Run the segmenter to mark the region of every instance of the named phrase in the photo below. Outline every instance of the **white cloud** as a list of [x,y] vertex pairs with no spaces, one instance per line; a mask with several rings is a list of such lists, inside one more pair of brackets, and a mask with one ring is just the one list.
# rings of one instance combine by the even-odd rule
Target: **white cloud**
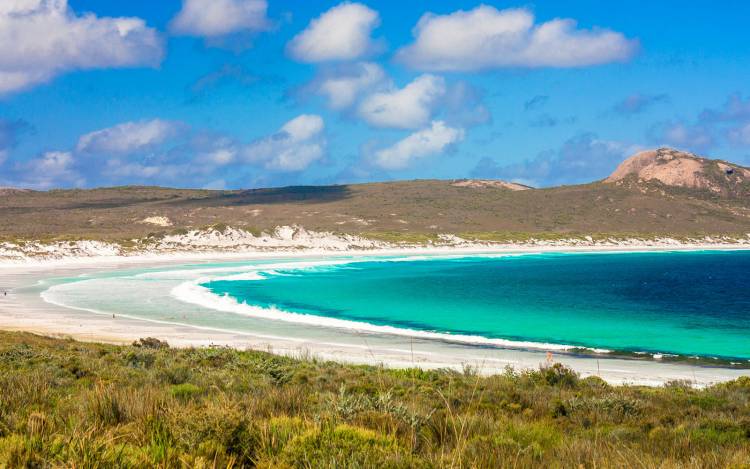
[[80,137],[76,149],[81,152],[98,153],[115,153],[124,154],[161,144],[178,133],[180,125],[174,122],[157,119],[123,123],[111,127],[86,134]]
[[174,34],[210,37],[217,37],[244,31],[256,32],[265,30],[269,28],[269,22],[266,16],[267,6],[266,0],[183,0],[182,8],[175,17],[170,24],[170,29]]
[[299,171],[305,169],[313,162],[322,158],[325,152],[326,142],[324,136],[324,120],[318,115],[301,115],[289,121],[276,133],[245,146],[242,152],[245,160],[254,164],[261,164],[267,169],[285,172]]
[[374,93],[363,100],[358,109],[358,114],[370,124],[379,127],[383,127],[409,129],[423,126],[430,120],[433,110],[446,93],[446,86],[443,77],[426,74],[418,77],[404,88],[383,92]]
[[498,10],[491,6],[481,5],[470,11],[461,10],[447,15],[424,14],[413,31],[416,38],[414,43],[399,50],[396,58],[415,69],[437,71],[461,71],[482,70],[505,67],[573,67],[593,65],[626,60],[634,54],[638,46],[637,41],[627,39],[623,34],[609,30],[596,28],[591,30],[576,29],[576,21],[569,19],[556,19],[535,25],[533,13],[526,9],[514,9]]
[[163,41],[157,31],[148,27],[141,18],[100,18],[93,14],[78,16],[68,7],[67,0],[2,0],[0,7],[0,94],[10,93],[52,80],[55,76],[73,70],[122,67],[155,66],[160,63],[164,52]]
[[374,157],[374,163],[381,168],[394,170],[406,168],[413,160],[442,152],[450,145],[461,141],[464,137],[463,129],[448,127],[443,121],[433,121],[431,127],[418,131],[399,141],[392,146],[375,152]]
[[322,117],[315,115],[301,115],[285,123],[281,130],[288,135],[292,140],[299,141],[308,140],[320,134],[324,128],[324,123]]
[[233,162],[236,156],[236,150],[233,148],[219,148],[202,155],[202,158],[206,161],[218,166],[223,166],[229,164]]
[[83,177],[73,169],[75,162],[73,155],[69,152],[52,151],[44,153],[41,157],[29,161],[19,166],[22,186],[40,189],[48,189],[53,187],[68,186],[72,186],[79,187],[84,185],[85,181]]
[[321,62],[330,61],[353,60],[373,52],[377,47],[370,37],[372,30],[380,24],[379,13],[362,4],[345,2],[327,11],[317,18],[311,21],[308,27],[293,38],[287,46],[288,53],[296,60],[303,62]]
[[73,162],[73,155],[69,152],[46,152],[40,159],[32,160],[32,164],[41,172],[48,174],[56,174],[68,170]]
[[326,97],[330,108],[337,110],[351,108],[363,93],[384,86],[390,82],[382,68],[378,64],[365,62],[338,69],[334,73],[330,73],[313,82],[312,87],[316,93]]

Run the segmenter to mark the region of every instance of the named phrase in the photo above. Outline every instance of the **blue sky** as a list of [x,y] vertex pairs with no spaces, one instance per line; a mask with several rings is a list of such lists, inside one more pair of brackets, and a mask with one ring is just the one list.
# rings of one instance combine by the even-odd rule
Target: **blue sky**
[[495,177],[541,186],[587,182],[604,177],[625,157],[640,149],[665,145],[747,164],[750,158],[750,31],[746,27],[750,6],[742,2],[644,2],[554,1],[529,3],[445,1],[328,2],[256,0],[4,0],[0,6],[0,185],[39,188],[148,184],[183,187],[244,188],[298,184],[324,184],[419,178]]

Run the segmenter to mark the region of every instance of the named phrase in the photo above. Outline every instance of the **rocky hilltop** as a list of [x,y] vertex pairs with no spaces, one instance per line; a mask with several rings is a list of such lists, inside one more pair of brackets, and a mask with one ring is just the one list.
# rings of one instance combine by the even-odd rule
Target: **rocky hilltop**
[[728,196],[743,197],[750,195],[750,169],[726,161],[709,159],[690,153],[668,148],[661,148],[654,150],[642,151],[625,160],[604,182],[613,183],[621,183],[625,181],[634,181],[641,182],[656,181],[668,186],[691,189],[705,190],[718,195]]

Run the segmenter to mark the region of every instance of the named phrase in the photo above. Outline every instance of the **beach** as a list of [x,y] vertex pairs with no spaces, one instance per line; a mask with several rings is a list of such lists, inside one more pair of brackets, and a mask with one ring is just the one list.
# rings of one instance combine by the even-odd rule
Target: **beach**
[[[320,249],[254,252],[208,252],[194,253],[178,252],[127,256],[107,256],[52,259],[24,263],[8,262],[0,265],[0,287],[9,293],[0,299],[0,329],[22,331],[86,341],[129,343],[142,337],[157,337],[175,347],[199,347],[214,346],[262,350],[285,355],[392,367],[449,368],[459,370],[469,367],[483,374],[501,373],[509,366],[518,369],[536,368],[550,361],[563,363],[585,376],[599,376],[612,384],[658,385],[677,380],[689,381],[697,386],[704,386],[750,374],[749,370],[702,366],[685,363],[672,363],[655,359],[625,358],[594,354],[579,354],[574,351],[524,344],[505,346],[486,346],[402,336],[375,331],[348,331],[330,327],[294,327],[276,322],[258,320],[258,329],[237,331],[205,324],[185,324],[180,317],[180,309],[197,314],[196,306],[171,302],[167,307],[176,309],[169,319],[146,320],[128,315],[126,311],[99,311],[83,308],[74,309],[57,303],[46,291],[50,288],[48,278],[77,277],[133,269],[169,269],[190,264],[194,270],[216,263],[240,261],[281,262],[331,262],[344,256],[349,259],[365,256],[422,256],[506,255],[541,252],[586,252],[735,249],[741,246],[711,243],[702,246],[646,245],[613,248],[609,246],[509,246],[490,248],[484,246],[459,247],[401,248],[335,251]],[[171,296],[166,292],[161,292],[154,301]]]

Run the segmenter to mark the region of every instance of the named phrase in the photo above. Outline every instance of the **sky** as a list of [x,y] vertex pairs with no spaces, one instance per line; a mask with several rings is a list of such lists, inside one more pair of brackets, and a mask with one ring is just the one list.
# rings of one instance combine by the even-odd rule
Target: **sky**
[[500,178],[539,187],[590,182],[607,176],[625,157],[645,148],[667,146],[748,165],[750,157],[750,3],[730,1],[540,1],[528,3],[412,0],[352,2],[297,0],[0,0],[0,185],[40,189],[137,185],[229,189],[311,184],[339,184],[402,179]]

